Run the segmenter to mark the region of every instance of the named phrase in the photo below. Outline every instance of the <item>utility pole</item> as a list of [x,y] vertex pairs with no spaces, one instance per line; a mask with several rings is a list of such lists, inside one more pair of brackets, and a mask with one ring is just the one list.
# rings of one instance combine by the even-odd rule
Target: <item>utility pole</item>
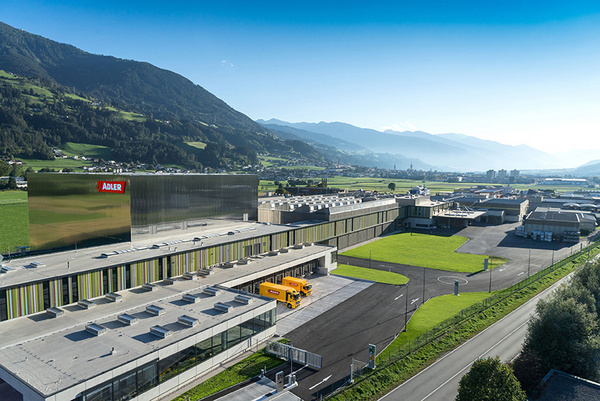
[[405,304],[405,322],[404,331],[407,331],[407,323],[408,305],[408,299],[409,295],[408,288],[409,284],[408,281],[406,285]]
[[531,248],[529,248],[529,252],[528,267],[528,278],[530,277],[530,273],[531,259]]
[[423,293],[422,304],[424,304],[425,300],[425,285],[426,273],[426,269],[427,268],[423,267]]
[[492,269],[490,269],[489,287],[489,291],[487,292],[491,293],[492,281]]

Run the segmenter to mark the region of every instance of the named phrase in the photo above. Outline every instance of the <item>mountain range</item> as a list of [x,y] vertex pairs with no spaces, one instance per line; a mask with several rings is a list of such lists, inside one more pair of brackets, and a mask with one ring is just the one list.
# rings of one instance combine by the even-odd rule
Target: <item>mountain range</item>
[[348,151],[359,149],[363,152],[383,153],[401,155],[407,160],[419,160],[416,165],[422,164],[433,166],[439,170],[472,171],[485,171],[489,169],[539,169],[554,168],[561,162],[553,156],[525,145],[513,146],[460,134],[443,134],[435,135],[420,131],[407,131],[401,132],[389,130],[383,132],[371,129],[361,128],[341,122],[299,123],[292,123],[271,118],[270,120],[256,120],[263,125],[272,129],[284,127],[296,129],[295,133],[302,139],[332,143],[343,141],[339,148]]
[[[291,123],[275,119],[254,121],[183,76],[147,63],[88,53],[73,46],[56,42],[12,27],[0,22],[0,71],[9,72],[0,76],[0,157],[20,156],[34,158],[52,158],[52,149],[67,142],[84,143],[106,146],[112,149],[112,157],[121,161],[177,164],[196,169],[206,167],[234,169],[245,164],[257,164],[257,153],[288,157],[307,163],[342,163],[374,167],[406,169],[410,166],[424,170],[484,171],[490,169],[541,169],[562,167],[556,157],[527,146],[512,146],[459,134],[434,135],[419,131],[377,131],[339,122],[325,123]],[[592,173],[599,167],[595,164],[581,167],[581,172]]]

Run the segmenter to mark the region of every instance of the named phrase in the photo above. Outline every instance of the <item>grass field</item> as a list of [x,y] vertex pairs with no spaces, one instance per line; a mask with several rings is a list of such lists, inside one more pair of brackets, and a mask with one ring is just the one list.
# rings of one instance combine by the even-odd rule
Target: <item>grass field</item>
[[29,245],[28,217],[27,192],[21,191],[0,191],[0,253],[15,252],[16,247]]
[[83,166],[89,166],[93,165],[93,162],[85,160],[62,159],[48,160],[30,159],[18,158],[16,159],[22,162],[25,169],[30,167],[37,171],[43,168],[51,168],[56,170],[60,170],[64,168],[72,168],[79,171],[83,171]]
[[332,271],[332,274],[351,277],[379,282],[380,283],[398,285],[406,284],[409,280],[406,276],[396,273],[383,271],[379,270],[353,266],[342,264],[338,264],[337,268]]
[[81,143],[66,142],[61,149],[67,156],[82,156],[96,158],[101,158],[107,160],[111,160],[111,149],[105,146],[89,144]]
[[406,332],[402,332],[393,342],[390,346],[391,351],[423,334],[450,317],[455,315],[461,311],[491,296],[489,292],[475,292],[473,293],[461,293],[458,297],[451,294],[441,296],[431,299],[418,309],[408,323]]
[[[483,269],[484,260],[486,256],[467,254],[455,252],[457,248],[467,241],[467,238],[458,236],[441,236],[413,233],[401,233],[388,236],[356,248],[346,251],[342,255],[367,259],[418,266],[456,272],[475,272]],[[491,261],[493,267],[506,262],[503,258],[494,257]]]

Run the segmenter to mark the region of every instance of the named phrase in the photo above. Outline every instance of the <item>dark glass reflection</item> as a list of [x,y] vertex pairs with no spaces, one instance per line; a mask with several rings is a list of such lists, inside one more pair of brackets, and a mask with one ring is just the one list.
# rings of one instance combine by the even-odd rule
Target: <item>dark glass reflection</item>
[[[80,247],[127,241],[131,241],[130,222],[130,205],[129,176],[100,175],[94,174],[42,173],[28,174],[28,186],[30,233],[30,247],[35,250],[71,247],[76,244]],[[99,192],[97,186],[99,181],[126,181],[124,193]]]

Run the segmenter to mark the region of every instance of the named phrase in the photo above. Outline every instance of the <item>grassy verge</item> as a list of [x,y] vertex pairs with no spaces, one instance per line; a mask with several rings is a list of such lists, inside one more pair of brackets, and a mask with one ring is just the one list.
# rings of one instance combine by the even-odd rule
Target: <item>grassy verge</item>
[[405,284],[409,281],[408,277],[401,274],[366,268],[342,264],[338,264],[337,268],[331,273],[333,274],[375,281],[381,283],[397,285]]
[[252,378],[260,374],[261,370],[266,366],[267,371],[280,365],[285,361],[267,353],[262,349],[216,375],[176,398],[172,401],[196,401],[243,382]]
[[[465,340],[472,337],[499,320],[526,302],[534,296],[565,276],[586,260],[587,252],[583,252],[571,261],[564,263],[555,270],[513,293],[494,305],[466,319],[445,331],[436,335],[435,339],[416,349],[411,349],[411,341],[400,345],[395,349],[391,348],[379,355],[378,360],[379,365],[377,369],[359,379],[352,385],[330,398],[334,400],[374,400],[385,394],[432,363],[446,352],[455,348]],[[598,253],[598,247],[589,254],[594,255]]]
[[461,311],[491,296],[489,292],[476,292],[472,293],[463,293],[459,296],[455,296],[451,294],[441,296],[431,299],[418,309],[408,323],[406,332],[402,332],[398,336],[386,350],[386,352],[393,353],[397,352],[403,346],[421,336],[441,323],[449,317],[457,314]]
[[0,253],[15,252],[15,248],[21,246],[25,246],[29,244],[27,191],[2,191],[0,194]]
[[[346,251],[342,255],[366,259],[417,266],[449,271],[464,272],[474,272],[482,270],[486,256],[461,253],[456,252],[456,249],[466,242],[467,238],[459,236],[441,236],[416,233],[401,233],[382,238],[359,247]],[[506,258],[490,257],[491,266],[495,267],[506,262]]]

